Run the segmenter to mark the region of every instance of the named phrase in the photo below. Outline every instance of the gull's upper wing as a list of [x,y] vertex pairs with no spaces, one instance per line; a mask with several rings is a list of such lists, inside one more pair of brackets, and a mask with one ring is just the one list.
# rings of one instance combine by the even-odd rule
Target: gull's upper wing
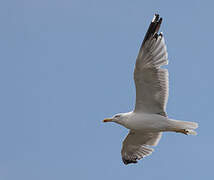
[[154,150],[150,147],[148,146],[156,146],[158,143],[160,139],[162,134],[161,132],[149,133],[145,133],[130,131],[129,133],[123,142],[123,146],[121,151],[122,159],[125,165],[126,164],[133,163],[137,163],[137,160],[139,160],[144,157],[150,155],[153,151]]
[[143,112],[160,114],[166,117],[166,111],[165,111],[168,98],[168,70],[160,68],[163,65],[167,65],[168,63],[166,46],[164,40],[162,33],[158,34],[159,29],[162,21],[162,18],[159,19],[159,15],[156,14],[153,19],[150,25],[143,42],[140,49],[136,62],[134,74],[134,77],[136,89],[136,100],[135,111],[143,111]]

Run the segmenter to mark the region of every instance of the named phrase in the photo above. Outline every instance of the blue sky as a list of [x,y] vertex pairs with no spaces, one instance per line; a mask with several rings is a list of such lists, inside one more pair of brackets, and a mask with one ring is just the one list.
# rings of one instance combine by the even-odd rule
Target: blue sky
[[[0,92],[0,117],[1,121],[0,130],[0,179],[5,180],[35,180],[100,179],[104,180],[115,179],[172,179],[176,180],[187,179],[200,180],[205,177],[211,179],[213,175],[214,150],[213,137],[213,86],[213,34],[214,30],[213,15],[214,1],[183,1],[157,1],[153,0],[147,1],[110,0],[106,1],[98,0],[38,0],[0,1],[0,46],[1,52],[0,81],[1,85]],[[119,112],[126,112],[132,110],[134,106],[135,96],[133,77],[133,70],[139,47],[154,13],[159,13],[164,18],[161,30],[164,34],[169,54],[170,94],[167,109],[168,114],[171,118],[198,122],[200,126],[197,137],[170,133],[165,133],[159,144],[152,155],[142,160],[138,164],[126,166],[122,163],[120,153],[122,142],[128,131],[119,125],[109,123],[104,125],[101,120]]]

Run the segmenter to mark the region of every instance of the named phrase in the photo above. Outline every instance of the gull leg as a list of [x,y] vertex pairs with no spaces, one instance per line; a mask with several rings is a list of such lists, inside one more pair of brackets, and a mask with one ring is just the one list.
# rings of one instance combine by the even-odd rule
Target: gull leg
[[175,130],[176,133],[182,133],[186,135],[188,135],[190,133],[188,129],[178,129],[180,130]]

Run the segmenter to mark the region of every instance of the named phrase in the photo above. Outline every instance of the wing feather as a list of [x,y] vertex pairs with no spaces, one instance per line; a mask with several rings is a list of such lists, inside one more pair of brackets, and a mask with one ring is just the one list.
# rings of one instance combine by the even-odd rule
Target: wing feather
[[162,33],[157,34],[161,24],[162,18],[159,19],[159,15],[155,15],[154,19],[153,19],[147,32],[139,52],[136,62],[134,74],[134,77],[136,89],[136,100],[135,111],[142,111],[148,113],[153,113],[160,114],[166,117],[166,106],[168,99],[168,70],[160,67],[168,64],[168,56],[167,52],[166,47]]
[[137,163],[137,160],[139,160],[144,157],[150,155],[153,151],[153,149],[149,146],[156,146],[158,143],[162,135],[162,133],[161,132],[151,133],[143,133],[131,131],[129,133],[123,142],[123,146],[121,151],[122,159],[125,165],[126,164],[133,163]]

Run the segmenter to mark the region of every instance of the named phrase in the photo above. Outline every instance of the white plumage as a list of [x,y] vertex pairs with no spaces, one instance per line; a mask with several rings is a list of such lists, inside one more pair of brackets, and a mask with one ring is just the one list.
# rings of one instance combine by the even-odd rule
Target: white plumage
[[161,138],[162,132],[167,131],[177,132],[185,134],[197,134],[194,130],[198,127],[198,123],[173,120],[168,118],[166,112],[166,107],[168,99],[168,70],[160,67],[168,64],[168,57],[166,47],[162,33],[158,34],[158,33],[162,20],[156,13],[150,25],[140,49],[136,62],[134,73],[134,77],[136,89],[136,102],[134,111],[126,113],[117,114],[111,118],[103,120],[106,122],[115,122],[122,125],[130,130],[129,135],[125,138],[121,152],[124,164],[135,163],[140,159],[151,154],[154,150],[150,146],[156,146]]

